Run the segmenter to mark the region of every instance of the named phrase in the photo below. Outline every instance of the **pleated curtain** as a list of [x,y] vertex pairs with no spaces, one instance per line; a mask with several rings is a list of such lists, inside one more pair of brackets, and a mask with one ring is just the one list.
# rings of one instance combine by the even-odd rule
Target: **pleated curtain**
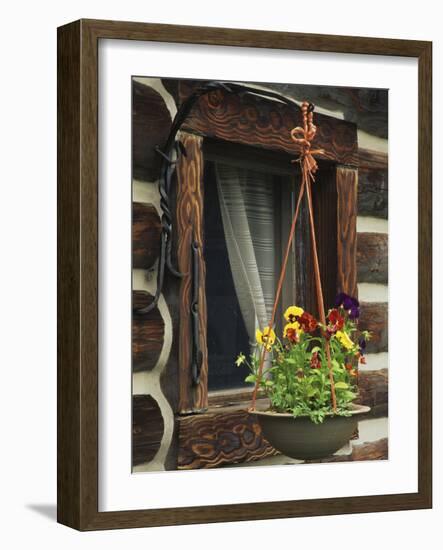
[[274,212],[275,202],[272,175],[221,163],[216,163],[216,171],[217,189],[229,260],[238,301],[248,334],[252,353],[256,350],[255,336],[256,328],[262,329],[269,324],[276,287],[275,264],[275,219]]

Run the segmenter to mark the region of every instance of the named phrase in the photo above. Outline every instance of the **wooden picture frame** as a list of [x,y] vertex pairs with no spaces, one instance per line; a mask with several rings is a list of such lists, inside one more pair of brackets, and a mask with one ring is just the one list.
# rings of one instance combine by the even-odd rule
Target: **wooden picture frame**
[[[80,530],[124,528],[322,515],[428,508],[432,506],[432,228],[432,46],[431,42],[196,27],[90,20],[80,20],[58,28],[58,522]],[[98,267],[98,124],[98,43],[100,39],[131,40],[311,51],[410,57],[418,59],[419,75],[418,165],[419,283],[418,309],[420,318],[418,400],[418,491],[414,493],[288,501],[107,512],[98,512]]]

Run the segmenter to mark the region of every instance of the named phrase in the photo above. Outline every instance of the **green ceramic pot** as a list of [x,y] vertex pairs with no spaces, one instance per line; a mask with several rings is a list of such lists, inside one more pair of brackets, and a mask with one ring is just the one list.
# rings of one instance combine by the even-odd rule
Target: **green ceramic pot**
[[275,449],[292,458],[303,460],[324,458],[331,455],[345,445],[349,441],[356,429],[359,415],[370,412],[370,407],[359,405],[352,405],[351,416],[327,416],[321,424],[316,424],[306,417],[295,418],[289,413],[277,413],[269,411],[254,411],[266,439]]

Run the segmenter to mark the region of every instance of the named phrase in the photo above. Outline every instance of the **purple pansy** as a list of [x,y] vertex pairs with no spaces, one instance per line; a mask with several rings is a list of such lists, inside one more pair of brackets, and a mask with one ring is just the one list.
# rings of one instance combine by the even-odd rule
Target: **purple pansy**
[[366,348],[366,340],[364,338],[360,338],[362,339],[359,339],[359,351],[362,356],[363,356]]
[[357,319],[359,316],[359,303],[357,299],[350,296],[342,292],[337,295],[335,302],[335,307],[343,306],[343,307],[348,313],[350,319]]

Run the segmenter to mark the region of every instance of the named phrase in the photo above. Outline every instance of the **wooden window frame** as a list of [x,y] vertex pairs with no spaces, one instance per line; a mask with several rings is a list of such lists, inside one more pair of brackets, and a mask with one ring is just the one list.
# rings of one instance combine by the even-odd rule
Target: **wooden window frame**
[[[186,155],[180,155],[177,164],[177,175],[175,240],[179,270],[185,274],[180,283],[179,298],[180,321],[178,328],[178,411],[180,415],[202,412],[214,407],[226,406],[230,403],[238,403],[241,407],[249,393],[248,389],[208,392],[208,357],[206,341],[206,316],[205,265],[203,255],[203,221],[203,210],[205,143],[220,140],[224,143],[252,147],[268,158],[276,152],[295,159],[297,152],[290,137],[290,130],[300,123],[300,116],[295,109],[277,101],[271,101],[260,96],[241,96],[218,90],[201,97],[182,126],[179,138],[186,151]],[[317,136],[313,147],[326,150],[327,155],[317,155],[320,167],[313,192],[314,208],[319,214],[316,219],[319,259],[326,303],[330,304],[338,290],[357,296],[356,239],[358,157],[357,129],[355,124],[316,113]],[[199,385],[192,385],[190,366],[190,311],[191,289],[190,254],[192,238],[199,242],[200,260],[199,272],[200,278],[199,306],[200,310],[200,348],[204,354]],[[179,105],[194,91],[194,85],[188,81],[179,81],[178,91]],[[303,301],[311,311],[316,311],[312,282],[307,276],[304,286],[308,289]],[[310,249],[300,251],[300,277],[310,270]],[[336,244],[331,248],[331,227],[336,229]]]

